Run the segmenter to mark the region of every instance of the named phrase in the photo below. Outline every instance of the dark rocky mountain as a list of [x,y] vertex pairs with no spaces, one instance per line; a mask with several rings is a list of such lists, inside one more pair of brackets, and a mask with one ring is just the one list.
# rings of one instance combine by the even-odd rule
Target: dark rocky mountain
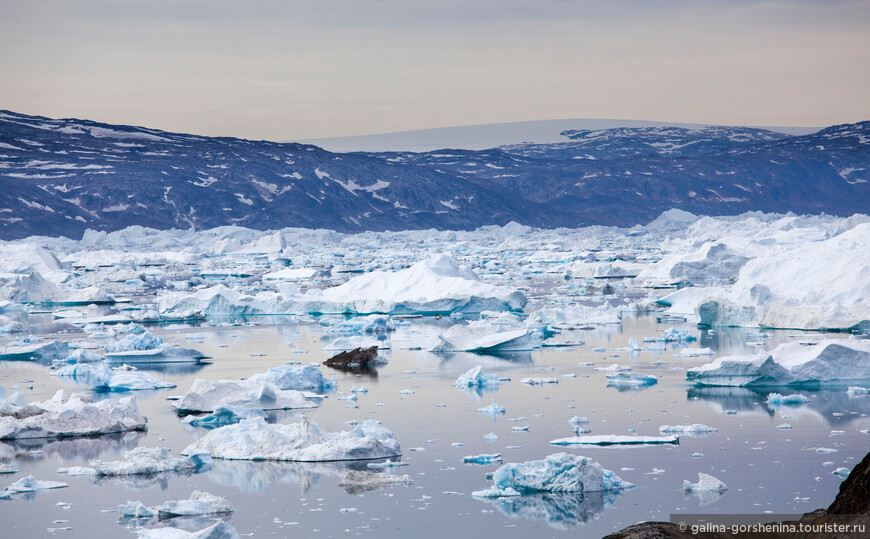
[[449,150],[421,153],[331,153],[311,145],[185,135],[138,127],[109,125],[84,120],[44,118],[0,110],[0,238],[11,239],[34,235],[81,236],[85,229],[116,230],[133,224],[157,228],[206,228],[234,224],[263,230],[294,226],[348,231],[433,228],[464,229],[513,221],[540,227],[644,224],[672,206],[700,214],[734,214],[752,210],[846,215],[870,210],[870,122],[828,128],[810,135],[794,137],[757,129],[731,128],[643,128],[564,132],[572,140],[559,144],[525,144],[480,151]]

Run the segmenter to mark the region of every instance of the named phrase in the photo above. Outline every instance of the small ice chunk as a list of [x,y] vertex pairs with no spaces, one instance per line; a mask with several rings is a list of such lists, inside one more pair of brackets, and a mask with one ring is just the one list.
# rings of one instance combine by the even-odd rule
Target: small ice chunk
[[68,487],[68,484],[60,482],[37,480],[34,476],[30,475],[22,478],[6,487],[0,494],[0,499],[8,499],[13,495],[21,493],[34,492],[42,490],[61,488]]
[[843,479],[845,479],[849,476],[850,472],[849,468],[841,467],[833,471],[832,474],[839,477]]
[[525,378],[519,381],[520,383],[528,385],[537,385],[554,384],[558,384],[558,379],[550,377],[548,378]]
[[467,456],[463,457],[463,463],[467,463],[484,465],[500,463],[502,462],[501,456],[500,452],[495,454],[482,454],[474,456]]
[[505,414],[505,408],[500,406],[493,400],[489,406],[482,408],[477,409],[478,413],[488,414],[494,418],[501,414]]
[[156,516],[157,512],[146,506],[139,501],[129,501],[125,504],[118,505],[118,511],[120,515],[129,517],[140,518],[148,518]]
[[693,437],[703,437],[715,432],[717,432],[718,428],[711,427],[701,424],[693,424],[691,425],[664,425],[660,426],[659,431],[662,434],[681,434]]
[[774,407],[779,406],[800,406],[809,402],[811,400],[804,395],[798,394],[783,395],[778,393],[770,393],[767,398],[766,403],[769,405]]
[[204,491],[194,491],[191,495],[189,499],[181,500],[173,500],[167,501],[161,506],[156,508],[160,519],[164,519],[182,516],[221,514],[233,512],[229,502],[226,498],[214,495]]
[[455,382],[455,386],[462,389],[473,388],[498,387],[500,382],[498,376],[493,374],[482,374],[482,365],[478,365],[459,376]]

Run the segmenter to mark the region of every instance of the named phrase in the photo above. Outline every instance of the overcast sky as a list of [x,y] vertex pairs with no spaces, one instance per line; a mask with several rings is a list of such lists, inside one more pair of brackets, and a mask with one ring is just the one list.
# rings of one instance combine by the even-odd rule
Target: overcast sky
[[608,118],[725,124],[819,126],[870,119],[870,2],[863,0],[197,0],[0,0],[0,108],[53,117],[73,117],[201,134],[277,140],[353,135],[469,124],[568,118]]

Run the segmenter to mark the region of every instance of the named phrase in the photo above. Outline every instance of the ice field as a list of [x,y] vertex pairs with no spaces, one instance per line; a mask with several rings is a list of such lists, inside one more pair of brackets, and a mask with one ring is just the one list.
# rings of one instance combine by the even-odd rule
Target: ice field
[[[596,538],[642,520],[669,520],[671,513],[803,513],[827,505],[870,444],[870,219],[754,214],[713,218],[671,210],[645,227],[539,230],[513,224],[467,232],[425,231],[343,234],[321,230],[288,229],[266,232],[231,227],[202,231],[158,231],[134,227],[109,234],[90,231],[80,240],[38,237],[0,244],[0,490],[0,517],[9,536],[184,536],[211,527],[227,536],[445,536],[563,536],[568,532]],[[339,369],[321,364],[341,351],[378,346],[375,362]]]

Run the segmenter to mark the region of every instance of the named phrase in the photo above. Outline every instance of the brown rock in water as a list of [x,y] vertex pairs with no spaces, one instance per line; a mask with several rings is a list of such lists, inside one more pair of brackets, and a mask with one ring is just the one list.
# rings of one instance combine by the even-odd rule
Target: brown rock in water
[[378,356],[378,346],[374,346],[367,348],[356,348],[350,351],[344,351],[324,361],[323,364],[330,367],[339,368],[344,368],[365,367]]
[[[870,537],[870,452],[856,465],[846,480],[841,484],[839,493],[827,510],[822,509],[806,514],[798,521],[780,523],[784,525],[792,524],[809,526],[804,533],[775,532],[769,533],[700,533],[692,534],[690,529],[681,531],[678,525],[668,522],[647,522],[630,526],[613,534],[608,535],[603,539],[676,539],[701,538],[710,539],[739,538],[790,539],[794,538],[813,539],[827,539],[831,538],[854,539],[858,537]],[[863,526],[863,528],[853,528],[852,531],[841,532],[832,526]],[[760,522],[764,515],[759,515]]]

